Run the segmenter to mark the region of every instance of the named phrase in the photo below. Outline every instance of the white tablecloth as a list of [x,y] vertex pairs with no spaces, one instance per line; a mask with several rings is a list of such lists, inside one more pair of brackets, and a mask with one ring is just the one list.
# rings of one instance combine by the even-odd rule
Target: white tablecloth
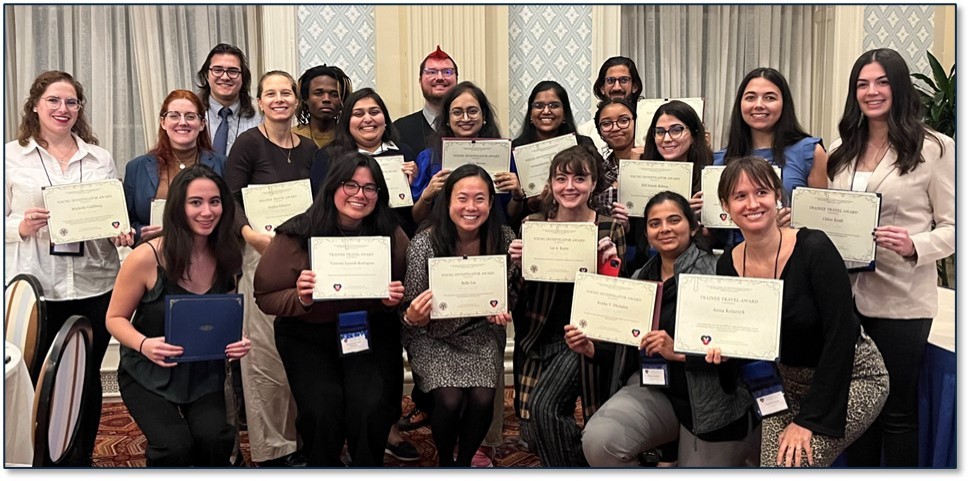
[[10,362],[5,363],[5,384],[4,401],[5,423],[4,466],[31,466],[33,461],[32,418],[34,388],[20,351],[17,347],[5,342],[5,355],[11,357]]

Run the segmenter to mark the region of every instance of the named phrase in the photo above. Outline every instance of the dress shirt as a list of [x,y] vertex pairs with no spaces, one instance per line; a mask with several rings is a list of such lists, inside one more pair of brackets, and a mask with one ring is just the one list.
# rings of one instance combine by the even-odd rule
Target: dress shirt
[[[229,106],[232,113],[227,120],[229,124],[228,137],[226,149],[226,155],[228,155],[235,140],[238,135],[260,124],[262,120],[262,116],[258,113],[248,118],[241,117],[240,108],[240,102],[238,98],[235,102]],[[220,103],[210,96],[209,99],[209,108],[206,114],[208,124],[207,128],[210,139],[214,141],[215,133],[222,121],[218,113],[224,106]]]
[[424,117],[431,128],[436,131],[436,124],[435,122],[438,114],[431,109],[429,105],[426,104],[423,108],[422,111]]
[[109,152],[99,146],[88,144],[75,135],[78,150],[69,161],[66,172],[62,171],[56,159],[31,138],[27,146],[20,146],[16,140],[5,144],[5,161],[7,173],[5,180],[5,283],[20,273],[28,273],[38,278],[47,299],[56,301],[82,299],[104,294],[112,289],[120,264],[117,249],[108,238],[84,242],[84,257],[50,256],[50,239],[48,227],[43,227],[32,236],[22,240],[19,234],[19,226],[28,207],[45,207],[41,192],[42,186],[105,180],[118,178],[114,162]]

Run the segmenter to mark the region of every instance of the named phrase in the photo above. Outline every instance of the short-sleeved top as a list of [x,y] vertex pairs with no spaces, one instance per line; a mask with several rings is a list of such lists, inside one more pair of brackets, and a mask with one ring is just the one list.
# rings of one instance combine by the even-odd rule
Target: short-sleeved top
[[[175,367],[168,368],[157,365],[136,350],[122,345],[120,349],[120,361],[118,371],[129,375],[144,388],[174,403],[185,404],[190,403],[208,394],[222,390],[225,379],[225,364],[223,360],[202,361],[178,363]],[[147,337],[159,337],[165,335],[165,296],[170,295],[189,295],[193,294],[169,279],[163,267],[158,264],[156,284],[141,299],[132,321],[133,328]],[[205,294],[222,294],[234,291],[235,286],[231,276],[221,276]]]
[[[808,183],[808,177],[814,163],[815,146],[821,144],[822,139],[815,137],[807,137],[785,148],[785,164],[782,168],[782,180],[785,192],[785,204],[789,206],[792,192],[797,187],[806,187]],[[774,160],[772,151],[769,147],[752,150],[751,155],[761,157],[767,160],[773,165],[778,165]],[[725,165],[725,158],[726,148],[714,153],[714,165]]]

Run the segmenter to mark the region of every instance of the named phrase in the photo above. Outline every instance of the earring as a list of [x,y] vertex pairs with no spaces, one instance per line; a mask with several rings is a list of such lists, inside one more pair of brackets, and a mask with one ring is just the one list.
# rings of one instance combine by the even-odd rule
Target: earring
[[37,113],[37,109],[35,108],[33,108],[33,113]]
[[780,199],[776,201],[776,209],[778,210],[782,209],[783,205],[781,200]]

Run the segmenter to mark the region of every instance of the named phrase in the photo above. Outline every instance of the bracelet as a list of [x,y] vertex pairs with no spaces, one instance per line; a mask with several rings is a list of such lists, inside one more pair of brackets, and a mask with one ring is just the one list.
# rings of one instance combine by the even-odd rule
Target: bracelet
[[142,354],[142,349],[145,342],[148,339],[146,335],[141,342],[139,346],[139,353]]

